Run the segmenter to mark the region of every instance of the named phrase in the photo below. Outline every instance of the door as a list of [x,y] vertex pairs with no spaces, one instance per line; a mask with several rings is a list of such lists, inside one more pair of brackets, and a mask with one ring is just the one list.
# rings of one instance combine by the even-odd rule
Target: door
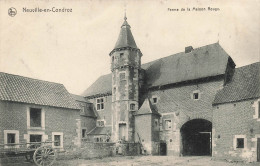
[[165,143],[160,143],[160,147],[159,152],[161,156],[165,156],[167,153],[167,144]]
[[260,162],[260,138],[258,138],[257,141],[257,161]]
[[119,124],[119,139],[124,140],[125,140],[126,134],[126,124]]

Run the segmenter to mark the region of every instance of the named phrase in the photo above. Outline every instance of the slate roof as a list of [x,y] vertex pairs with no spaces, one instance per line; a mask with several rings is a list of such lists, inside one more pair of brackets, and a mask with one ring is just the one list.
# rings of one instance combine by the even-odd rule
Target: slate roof
[[74,99],[62,84],[45,81],[40,80],[11,74],[0,72],[0,100],[17,102],[34,104],[50,106],[63,108],[76,109],[80,109]]
[[106,135],[110,133],[111,133],[112,129],[112,127],[110,126],[107,126],[103,127],[96,127],[87,134],[90,135]]
[[260,97],[260,62],[259,62],[238,68],[236,68],[233,77],[232,76],[232,81],[224,86],[223,89],[219,90],[217,93],[213,102],[213,105],[224,103],[239,101],[243,100],[256,98]]
[[120,33],[118,39],[114,48],[114,49],[126,47],[137,48],[137,46],[135,42],[134,38],[130,29],[131,28],[127,21],[126,22],[126,18],[125,16],[125,20],[122,26],[121,27]]
[[161,116],[158,112],[151,104],[149,100],[149,99],[146,98],[141,107],[137,112],[135,115],[140,115],[153,114]]
[[[146,85],[148,88],[153,87],[176,83],[197,79],[225,74],[226,69],[227,67],[228,59],[232,60],[229,56],[217,42],[213,44],[204,46],[193,50],[189,53],[182,52],[163,58],[141,65],[145,71],[146,77]],[[112,91],[112,75],[108,74],[100,77],[86,90],[81,94],[84,96],[94,96],[92,95],[111,93]]]

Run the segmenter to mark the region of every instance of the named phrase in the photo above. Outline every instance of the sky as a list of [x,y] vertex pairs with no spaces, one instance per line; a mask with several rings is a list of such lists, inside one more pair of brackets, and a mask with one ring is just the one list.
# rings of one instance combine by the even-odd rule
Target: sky
[[[260,61],[260,52],[259,48],[260,42],[260,11],[260,0],[232,0],[228,1],[222,0],[186,0],[182,1],[172,0],[124,0],[126,1],[118,0],[76,0],[72,1],[66,0],[51,1],[47,0],[0,0],[0,72],[4,72],[63,84],[70,93],[80,94],[92,84],[96,79],[102,75],[110,73],[110,59],[109,54],[114,47],[118,37],[123,20],[125,11],[134,37],[137,45],[143,53],[142,60],[142,64],[183,51],[187,45],[195,48],[218,42],[232,58],[238,67]],[[47,13],[41,12],[23,12],[23,8],[32,9],[37,7],[44,9],[61,8],[72,9],[72,12],[51,12]],[[13,17],[8,15],[8,8],[13,7],[17,10],[17,14]],[[200,11],[194,11],[193,8],[206,8],[206,10]],[[208,7],[220,9],[216,11],[208,11]],[[169,9],[180,9],[177,11],[169,11]],[[186,11],[180,11],[182,7]],[[188,7],[192,11],[187,11]]]

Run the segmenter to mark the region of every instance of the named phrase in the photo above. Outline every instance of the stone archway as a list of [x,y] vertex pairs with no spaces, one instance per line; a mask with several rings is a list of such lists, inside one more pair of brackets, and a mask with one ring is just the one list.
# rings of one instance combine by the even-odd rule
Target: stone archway
[[182,143],[181,154],[185,156],[189,156],[191,155],[196,156],[207,155],[211,155],[211,143],[212,124],[210,121],[203,119],[193,119],[183,124],[180,130],[181,134],[181,139]]

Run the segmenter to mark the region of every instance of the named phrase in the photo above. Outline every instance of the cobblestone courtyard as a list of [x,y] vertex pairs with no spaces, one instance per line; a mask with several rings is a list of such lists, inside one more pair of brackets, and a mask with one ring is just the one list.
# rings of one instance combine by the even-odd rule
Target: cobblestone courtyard
[[[211,160],[211,157],[200,157],[202,156],[194,157],[182,157],[160,156],[137,156],[133,157],[129,156],[124,156],[126,157],[111,157],[100,159],[85,160],[81,159],[67,160],[59,160],[55,162],[54,166],[108,166],[157,166],[155,165],[164,166],[259,166],[260,164],[260,163],[249,163],[235,162],[219,161],[215,161]],[[7,164],[1,164],[1,166],[35,166],[33,165],[35,164],[26,162],[22,163],[12,163],[14,162]]]

